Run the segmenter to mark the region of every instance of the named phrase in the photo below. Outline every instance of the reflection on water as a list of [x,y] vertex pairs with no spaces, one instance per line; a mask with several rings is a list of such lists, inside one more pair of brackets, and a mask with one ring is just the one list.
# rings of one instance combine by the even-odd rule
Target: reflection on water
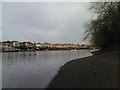
[[2,70],[3,70],[2,74],[3,81],[2,79],[3,88],[46,88],[49,83],[52,79],[57,73],[57,72],[61,66],[62,66],[67,62],[74,59],[88,56],[92,55],[89,50],[81,50],[77,51],[37,51],[35,56],[33,52],[13,52],[3,53],[2,56]]

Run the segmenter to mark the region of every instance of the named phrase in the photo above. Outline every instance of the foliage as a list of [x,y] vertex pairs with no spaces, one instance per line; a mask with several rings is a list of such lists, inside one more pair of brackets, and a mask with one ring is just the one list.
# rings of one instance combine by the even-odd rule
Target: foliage
[[115,44],[120,44],[120,38],[119,40],[120,36],[120,2],[95,2],[94,4],[93,2],[90,8],[90,10],[92,10],[97,16],[97,18],[92,20],[88,25],[88,28],[86,32],[87,32],[87,36],[85,37],[91,36],[91,38],[92,36],[91,41],[95,46],[103,48],[103,49],[107,47],[112,46]]

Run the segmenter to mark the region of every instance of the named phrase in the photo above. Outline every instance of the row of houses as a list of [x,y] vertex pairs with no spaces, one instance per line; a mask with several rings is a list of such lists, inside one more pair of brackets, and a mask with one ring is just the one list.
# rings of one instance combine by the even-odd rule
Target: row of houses
[[35,50],[33,49],[38,50],[45,50],[60,49],[78,49],[85,48],[83,49],[90,48],[92,47],[90,45],[86,45],[82,44],[83,45],[77,44],[63,43],[64,44],[56,43],[37,43],[33,42],[35,43],[30,42],[26,42],[12,41],[4,41],[0,43],[0,44],[2,47],[6,47],[17,48],[19,50]]
[[12,41],[5,41],[1,42],[1,45],[7,47],[16,47],[14,48],[21,47],[33,47],[35,45],[31,42],[24,42]]

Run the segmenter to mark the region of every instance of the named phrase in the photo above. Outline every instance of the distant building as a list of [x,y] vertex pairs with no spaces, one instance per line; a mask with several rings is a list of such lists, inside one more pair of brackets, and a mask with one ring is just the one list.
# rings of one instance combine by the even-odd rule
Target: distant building
[[2,41],[2,46],[9,47],[13,47],[13,42],[11,41],[4,41],[3,43]]
[[34,48],[34,44],[30,42],[20,42],[20,49],[23,50],[33,50]]
[[44,43],[43,42],[42,47],[49,48],[51,44],[49,43]]
[[0,42],[0,46],[4,48],[2,49],[9,50],[17,49],[20,50],[36,50],[34,49],[39,50],[71,50],[78,49],[76,50],[83,49],[87,49],[90,48],[88,49],[92,48],[92,45],[90,45],[80,44],[82,45],[78,44],[64,43],[63,44],[59,43],[37,43],[33,42],[35,43],[29,42],[25,42],[11,41],[2,41],[4,42]]
[[13,43],[13,47],[20,47],[20,42],[16,41],[12,41]]
[[36,43],[36,47],[39,48],[43,47],[42,46],[42,43]]
[[34,47],[34,44],[30,42],[21,42],[21,44],[20,45],[25,47],[30,48]]
[[7,52],[12,51],[18,51],[18,49],[17,49],[20,45],[18,41],[5,41],[1,43],[2,51],[4,52],[7,51],[5,52],[9,51]]

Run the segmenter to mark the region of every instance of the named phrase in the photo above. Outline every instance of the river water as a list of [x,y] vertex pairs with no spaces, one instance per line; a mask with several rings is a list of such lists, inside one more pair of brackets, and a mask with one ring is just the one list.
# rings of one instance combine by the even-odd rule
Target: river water
[[65,63],[74,59],[90,56],[93,55],[90,52],[90,50],[83,50],[71,51],[68,50],[64,51],[37,51],[35,56],[33,52],[7,52],[2,54],[2,87],[5,88],[46,88],[47,86],[53,78],[57,73],[60,67],[64,65]]

